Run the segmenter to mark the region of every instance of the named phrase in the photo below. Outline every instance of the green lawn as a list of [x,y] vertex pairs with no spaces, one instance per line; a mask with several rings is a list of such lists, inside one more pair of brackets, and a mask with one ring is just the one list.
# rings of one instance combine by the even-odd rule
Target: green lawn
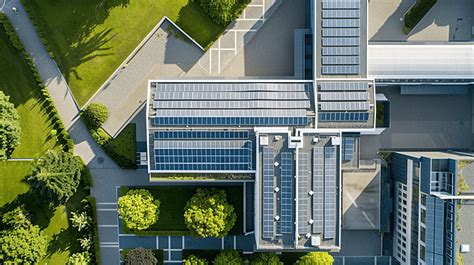
[[30,162],[0,162],[0,216],[20,205],[24,204],[27,211],[31,214],[33,223],[39,226],[48,237],[49,242],[47,256],[40,264],[66,264],[70,255],[78,251],[79,247],[76,240],[76,231],[69,227],[67,212],[78,209],[81,206],[80,199],[85,196],[85,192],[81,189],[67,204],[66,206],[62,205],[57,207],[49,207],[47,203],[39,200],[37,196],[30,191],[29,186],[24,180],[31,173],[31,166]]
[[116,138],[112,139],[105,147],[107,152],[118,165],[123,168],[130,169],[136,169],[136,124],[128,124]]
[[13,153],[11,157],[18,158],[31,158],[49,149],[54,149],[57,145],[55,137],[51,139],[48,135],[51,129],[51,124],[47,115],[41,108],[41,100],[38,94],[39,89],[30,69],[22,55],[17,50],[12,47],[8,38],[5,34],[2,27],[0,30],[0,90],[10,97],[10,101],[13,102],[21,118],[21,127],[22,131],[20,144]]
[[[139,232],[140,234],[159,235],[189,235],[190,233],[185,224],[183,216],[184,214],[184,208],[187,202],[195,193],[197,187],[185,186],[173,186],[171,187],[162,186],[146,188],[153,194],[151,195],[160,200],[160,213],[159,220],[147,230]],[[228,202],[234,206],[234,209],[237,215],[237,220],[233,228],[229,233],[235,235],[242,234],[243,228],[243,193],[242,186],[224,186],[215,188],[225,189]],[[124,194],[134,187],[121,187],[120,194]],[[129,231],[124,225],[123,230],[127,233],[134,233],[133,231]]]
[[195,3],[190,0],[113,0],[109,1],[85,0],[38,0],[32,1],[22,0],[29,10],[43,37],[47,38],[47,46],[51,49],[60,68],[68,82],[78,103],[82,105],[87,101],[120,64],[143,39],[163,16],[167,16],[174,21],[185,31],[204,47],[208,47],[223,31],[224,27],[216,25],[206,13]]

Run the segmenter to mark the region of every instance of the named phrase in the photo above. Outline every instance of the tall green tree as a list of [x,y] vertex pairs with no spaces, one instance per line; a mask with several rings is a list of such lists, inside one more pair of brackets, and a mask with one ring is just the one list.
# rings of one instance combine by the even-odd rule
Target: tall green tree
[[[34,264],[39,262],[46,255],[47,247],[47,239],[41,232],[39,227],[31,224],[31,222],[26,218],[27,214],[22,211],[19,207],[13,211],[4,215],[2,219],[3,223],[9,228],[0,232],[0,264]],[[16,217],[17,213],[21,215],[21,218]]]
[[144,189],[135,189],[133,190],[129,190],[125,195],[120,197],[118,201],[118,213],[124,222],[127,228],[134,230],[143,230],[148,228],[158,220],[159,216],[159,210],[160,202],[159,200],[155,200],[149,191]]
[[15,108],[13,103],[9,102],[10,97],[5,95],[1,90],[0,92],[0,160],[4,160],[8,158],[14,150],[20,143],[21,128],[20,123],[20,117],[17,112]]
[[332,265],[334,261],[333,257],[329,254],[326,252],[310,252],[305,255],[301,257],[300,258],[297,263],[299,265]]
[[91,104],[87,106],[83,112],[81,114],[86,124],[89,129],[98,129],[108,118],[108,111],[107,107],[103,104],[99,103],[91,103]]
[[243,260],[239,253],[235,250],[222,250],[215,258],[213,264],[216,265],[239,265],[243,264]]
[[187,227],[195,237],[225,237],[235,224],[237,217],[234,211],[234,207],[226,201],[226,194],[223,190],[211,189],[198,189],[196,193],[186,204],[184,216]]
[[58,152],[49,150],[41,157],[35,160],[32,174],[28,179],[28,180],[34,189],[38,190],[41,195],[45,196],[53,201],[62,203],[68,201],[70,197],[74,195],[81,180],[81,171],[83,167],[79,158],[67,152],[60,151]]
[[250,260],[250,264],[253,265],[283,265],[283,262],[281,262],[277,254],[276,254],[272,252],[258,252],[251,256]]

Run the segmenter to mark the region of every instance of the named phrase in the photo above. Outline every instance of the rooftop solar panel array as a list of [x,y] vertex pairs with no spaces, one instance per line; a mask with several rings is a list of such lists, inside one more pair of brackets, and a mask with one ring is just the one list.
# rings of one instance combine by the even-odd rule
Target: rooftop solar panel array
[[355,146],[355,138],[353,137],[344,137],[343,140],[343,147],[342,145],[343,153],[343,160],[348,161],[352,160],[354,158]]
[[369,87],[369,83],[367,82],[361,81],[357,81],[345,82],[341,81],[337,82],[338,81],[334,82],[319,82],[320,90],[323,91],[349,91],[356,90],[367,91]]
[[325,146],[324,149],[324,214],[324,238],[331,239],[335,237],[336,223],[336,168],[336,148],[332,146]]
[[365,101],[342,101],[340,102],[320,102],[321,110],[324,111],[354,111],[369,110],[370,106],[369,102]]
[[310,107],[310,83],[156,83],[152,89],[153,102],[151,108],[152,125],[159,126],[199,126],[203,125],[212,126],[252,126],[256,125],[263,126],[284,125],[305,126],[308,122],[306,112]]
[[323,147],[314,147],[313,150],[313,191],[314,193],[312,197],[313,203],[313,211],[312,215],[313,223],[313,233],[323,233],[323,222],[324,198],[324,169],[325,171],[324,162],[324,151]]
[[164,131],[160,130],[158,131],[154,131],[154,140],[161,139],[192,139],[196,140],[203,139],[249,139],[249,131],[180,131]]
[[308,192],[309,192],[308,185],[309,163],[308,159],[308,154],[304,153],[299,153],[298,156],[298,234],[306,235],[309,231],[310,233],[309,228],[308,219],[309,221],[308,212],[310,204],[309,200],[310,200]]
[[[321,59],[321,75],[358,75],[360,72],[360,29],[361,22],[360,5],[360,0],[322,0],[321,21],[322,32],[321,41],[321,46],[323,47]],[[337,55],[340,58],[330,58]]]
[[319,115],[319,120],[323,122],[367,122],[369,119],[369,113],[365,112],[320,112]]
[[320,97],[321,100],[330,101],[342,101],[340,100],[347,101],[356,101],[365,100],[363,101],[369,100],[369,96],[367,92],[347,92],[343,91],[345,92],[334,93],[326,92],[321,92],[319,93]]
[[281,230],[282,234],[291,234],[293,231],[293,180],[293,154],[290,152],[282,152],[281,155]]
[[263,216],[262,225],[263,229],[262,236],[265,239],[273,239],[274,235],[274,171],[274,149],[270,147],[263,147],[262,155],[263,155],[262,179],[263,195],[263,201],[262,212]]

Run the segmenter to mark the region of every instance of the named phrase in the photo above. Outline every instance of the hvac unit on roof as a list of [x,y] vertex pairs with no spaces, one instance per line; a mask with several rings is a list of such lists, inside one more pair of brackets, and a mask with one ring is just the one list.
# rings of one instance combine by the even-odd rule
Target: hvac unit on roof
[[278,167],[279,166],[279,162],[276,161],[274,164],[275,167]]
[[274,141],[278,141],[282,139],[282,136],[278,135],[275,135],[274,137]]
[[315,144],[319,142],[319,138],[318,137],[314,137],[312,140],[313,144]]
[[260,145],[265,146],[269,145],[268,144],[268,137],[266,136],[260,136],[259,139]]
[[275,221],[279,221],[280,217],[281,216],[277,215],[274,217]]
[[275,192],[279,192],[280,191],[279,187],[275,187],[274,190]]
[[470,245],[468,244],[461,244],[460,247],[460,252],[462,253],[466,253],[470,252]]
[[305,236],[306,238],[310,238],[311,237],[311,233],[307,233]]
[[309,219],[308,222],[309,224],[313,224],[314,220],[313,222],[313,219]]
[[311,236],[311,246],[316,247],[320,246],[321,242],[321,240],[320,236]]
[[311,189],[308,193],[311,197],[314,193]]

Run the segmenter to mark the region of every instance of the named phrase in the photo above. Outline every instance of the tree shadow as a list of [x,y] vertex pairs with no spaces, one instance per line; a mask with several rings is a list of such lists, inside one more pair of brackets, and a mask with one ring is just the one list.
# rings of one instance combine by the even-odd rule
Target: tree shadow
[[54,253],[68,251],[72,253],[78,252],[79,248],[77,243],[74,239],[79,238],[76,231],[70,226],[65,229],[63,228],[57,233],[52,236],[49,241],[49,245],[48,245],[46,258],[51,257]]

